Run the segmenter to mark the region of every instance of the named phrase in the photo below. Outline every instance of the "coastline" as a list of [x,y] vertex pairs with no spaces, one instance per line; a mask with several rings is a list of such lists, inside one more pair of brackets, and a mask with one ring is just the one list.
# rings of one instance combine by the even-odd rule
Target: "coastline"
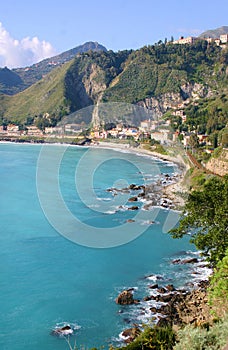
[[114,143],[100,142],[97,144],[92,144],[88,147],[95,148],[110,149],[122,152],[127,153],[146,156],[168,162],[174,163],[178,168],[180,173],[178,177],[176,177],[174,182],[162,186],[161,191],[162,189],[162,196],[168,198],[173,204],[176,210],[182,209],[185,203],[185,199],[188,189],[183,180],[187,171],[189,167],[184,161],[181,155],[179,154],[175,157],[168,155],[164,155],[156,152],[150,151],[140,147],[132,147],[128,144],[118,143]]
[[[108,148],[106,143],[99,145],[93,145],[89,146],[89,147],[94,148],[106,148],[115,150],[120,151],[124,151],[124,153],[143,154],[149,157],[161,159],[161,157],[159,157],[152,152],[142,149],[131,147],[124,147],[127,146],[123,144],[119,145],[121,147],[116,147],[116,144],[108,144]],[[162,189],[167,192],[167,196],[172,189],[174,191],[181,188],[181,184],[183,176],[183,172],[176,178],[176,182],[165,186],[162,185]],[[150,282],[154,283],[156,276],[147,276],[148,284],[148,288],[149,292],[148,293],[150,297],[157,297],[159,292],[157,290],[154,295],[154,291],[155,291],[152,283]],[[171,157],[165,156],[164,155],[162,160],[171,162],[176,163],[174,157]],[[163,311],[163,318],[161,315],[161,323],[160,321],[161,326],[164,319],[164,315],[165,313],[167,316],[166,309],[162,310],[158,308],[155,312],[161,314],[160,310]],[[144,309],[146,314],[148,308],[155,308],[155,305],[149,305]],[[159,288],[167,287],[167,285],[160,282],[159,285]],[[166,293],[161,292],[159,298],[164,297],[164,293],[166,296]],[[88,149],[88,146],[76,146],[78,148],[83,147]],[[175,304],[179,302],[177,299],[174,299]],[[65,144],[69,146],[75,147],[75,145]],[[170,317],[176,317],[176,315],[171,314]],[[142,309],[137,310],[139,313],[143,311]],[[197,271],[196,274],[199,278],[199,274]],[[184,313],[183,317],[186,317],[186,313]],[[170,308],[172,309],[172,304],[170,304]],[[175,192],[172,192],[174,196],[175,196]],[[184,301],[180,299],[180,303]],[[58,145],[57,143],[52,145]],[[144,305],[146,303],[146,299],[145,301]],[[168,294],[173,295],[171,293]],[[159,282],[159,275],[158,280]],[[153,318],[154,316],[150,317]],[[191,299],[191,297],[188,298]],[[152,298],[151,301],[152,304]],[[168,289],[167,292],[168,293]]]
[[141,145],[137,147],[130,146],[129,144],[110,142],[105,142],[100,141],[96,143],[91,143],[83,145],[79,145],[66,142],[53,142],[53,140],[47,140],[29,140],[21,142],[17,140],[12,141],[4,140],[0,140],[0,144],[15,144],[24,145],[22,144],[31,145],[38,145],[43,146],[48,145],[65,146],[83,148],[109,149],[114,151],[127,153],[134,154],[139,156],[142,155],[151,158],[160,160],[165,162],[169,162],[175,164],[178,168],[179,172],[178,177],[173,178],[171,183],[163,184],[160,189],[161,193],[161,200],[163,197],[164,200],[168,199],[172,205],[172,209],[179,210],[183,207],[185,203],[185,199],[188,189],[186,185],[183,182],[186,172],[188,169],[188,165],[185,163],[181,154],[177,154],[177,157],[166,155],[152,151],[144,149]]

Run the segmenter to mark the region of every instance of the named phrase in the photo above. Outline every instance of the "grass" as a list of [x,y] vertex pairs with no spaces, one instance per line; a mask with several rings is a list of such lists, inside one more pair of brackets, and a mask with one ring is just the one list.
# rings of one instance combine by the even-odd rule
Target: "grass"
[[22,92],[16,95],[12,96],[5,96],[2,100],[5,112],[4,116],[9,119],[26,120],[27,115],[33,116],[46,113],[46,112],[51,113],[55,112],[58,113],[60,106],[64,106],[64,80],[65,74],[72,62],[70,61],[62,66],[57,68],[38,82]]

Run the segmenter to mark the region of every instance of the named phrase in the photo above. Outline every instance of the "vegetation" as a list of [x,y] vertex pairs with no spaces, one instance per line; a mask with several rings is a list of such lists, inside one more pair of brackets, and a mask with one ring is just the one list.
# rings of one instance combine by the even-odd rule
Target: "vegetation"
[[[202,83],[205,94],[210,88],[214,95],[219,91],[221,95],[205,102],[199,101],[198,106],[192,106],[187,109],[187,125],[191,128],[199,128],[202,132],[207,129],[217,133],[220,138],[219,132],[224,128],[227,112],[226,88],[227,84],[226,68],[228,60],[228,51],[213,44],[209,45],[203,40],[191,45],[176,45],[162,42],[136,50],[113,52],[114,51],[86,52],[75,56],[67,55],[66,61],[71,57],[75,57],[74,60],[63,64],[65,58],[61,57],[60,61],[55,60],[62,63],[54,69],[48,60],[42,63],[46,67],[50,67],[52,73],[44,72],[40,63],[27,69],[13,71],[22,79],[24,85],[25,76],[29,75],[28,82],[31,77],[30,86],[33,81],[33,69],[35,82],[39,78],[38,82],[19,94],[12,96],[1,96],[0,111],[0,116],[12,120],[25,120],[28,116],[33,117],[47,112],[61,118],[65,114],[70,113],[100,101],[107,102],[124,102],[135,103],[149,97],[178,93],[184,101],[187,97],[184,85],[191,83]],[[180,127],[180,118],[172,124]],[[38,65],[40,69],[40,75],[38,76]]]
[[12,121],[26,122],[28,117],[33,118],[45,113],[56,114],[56,116],[62,116],[68,113],[68,109],[66,105],[66,101],[64,95],[64,78],[67,70],[72,62],[69,62],[63,66],[58,68],[52,72],[44,78],[23,92],[12,96],[7,96],[2,99],[0,106],[0,116],[1,116]]
[[176,350],[223,350],[227,343],[228,335],[228,315],[225,318],[216,323],[212,327],[206,328],[196,327],[189,325],[182,329],[178,331],[177,337],[178,341],[174,348],[172,349]]
[[125,347],[121,348],[118,349],[122,350],[140,350],[142,349],[147,350],[151,349],[156,350],[170,350],[174,347],[176,337],[171,327],[160,327],[154,326],[153,328],[149,327],[146,327],[143,333],[142,333],[131,343]]
[[48,58],[29,67],[23,68],[18,68],[11,70],[7,68],[0,69],[0,93],[11,95],[22,91],[34,84],[40,80],[54,69],[72,60],[76,55],[90,50],[99,51],[106,51],[105,47],[95,42],[88,42],[84,44],[69,50],[51,58]]
[[218,263],[215,270],[213,275],[210,280],[210,284],[209,293],[210,304],[211,304],[216,313],[221,315],[222,312],[227,312],[228,310],[228,251],[227,249],[226,254],[222,260],[218,262]]
[[228,245],[228,176],[226,176],[221,179],[214,177],[208,179],[203,185],[201,190],[195,190],[190,193],[178,227],[172,230],[171,233],[174,238],[179,238],[186,234],[191,233],[191,241],[195,244],[197,248],[203,251],[203,253],[214,266],[225,256]]
[[190,131],[196,130],[198,133],[205,134],[205,133],[210,134],[214,133],[219,131],[225,127],[227,122],[228,100],[226,94],[222,93],[221,95],[208,99],[202,99],[197,103],[191,104],[185,109],[186,117],[187,117],[186,122],[183,126],[184,128],[186,123],[187,127],[188,126]]
[[120,101],[133,103],[152,96],[159,96],[164,93],[177,92],[181,92],[181,86],[188,82],[193,82],[202,83],[206,86],[211,86],[213,89],[218,86],[225,86],[225,66],[227,58],[225,53],[215,45],[208,46],[205,41],[199,41],[192,45],[182,45],[164,44],[148,46],[133,52],[128,58],[123,71],[105,92],[103,98],[104,101]]

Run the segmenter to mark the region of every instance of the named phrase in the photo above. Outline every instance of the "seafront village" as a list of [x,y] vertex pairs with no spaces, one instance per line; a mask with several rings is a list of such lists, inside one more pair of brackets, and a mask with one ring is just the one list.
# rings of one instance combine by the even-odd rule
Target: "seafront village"
[[[134,141],[136,142],[152,140],[157,144],[168,145],[173,141],[180,140],[185,148],[191,148],[191,135],[197,135],[198,140],[200,145],[205,145],[205,153],[213,153],[212,143],[209,136],[206,134],[199,134],[196,130],[179,132],[177,129],[175,132],[175,126],[182,124],[186,121],[186,116],[184,110],[188,102],[184,102],[184,103],[174,108],[170,114],[171,118],[153,120],[149,119],[141,121],[140,126],[128,125],[121,123],[110,123],[97,125],[87,128],[81,124],[70,123],[62,126],[49,126],[44,128],[43,130],[38,128],[35,124],[31,125],[25,125],[21,126],[11,123],[0,126],[0,140],[9,141],[37,141],[41,142],[47,140],[59,141],[68,139],[69,142],[74,143],[75,140],[79,144],[86,138],[92,142],[105,141]],[[49,114],[47,113],[42,117],[47,120],[49,119]]]

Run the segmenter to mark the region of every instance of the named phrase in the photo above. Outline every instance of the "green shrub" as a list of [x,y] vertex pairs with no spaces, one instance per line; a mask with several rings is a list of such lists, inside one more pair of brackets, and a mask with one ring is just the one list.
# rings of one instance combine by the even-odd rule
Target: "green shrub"
[[223,311],[227,312],[228,310],[228,250],[227,248],[226,254],[222,260],[218,263],[213,275],[212,276],[210,280],[209,297],[209,301],[215,311],[220,314]]
[[204,328],[199,327],[195,328],[191,325],[186,326],[185,328],[179,331],[177,335],[178,339],[178,343],[174,346],[173,350],[222,350],[226,344],[228,339],[228,315],[224,319],[216,323],[211,327],[208,330]]
[[153,328],[147,327],[144,331],[144,332],[139,335],[134,341],[125,347],[124,347],[120,349],[129,350],[142,350],[140,349],[147,350],[151,349],[156,350],[172,350],[175,343],[175,335],[171,327],[160,327],[154,326]]

